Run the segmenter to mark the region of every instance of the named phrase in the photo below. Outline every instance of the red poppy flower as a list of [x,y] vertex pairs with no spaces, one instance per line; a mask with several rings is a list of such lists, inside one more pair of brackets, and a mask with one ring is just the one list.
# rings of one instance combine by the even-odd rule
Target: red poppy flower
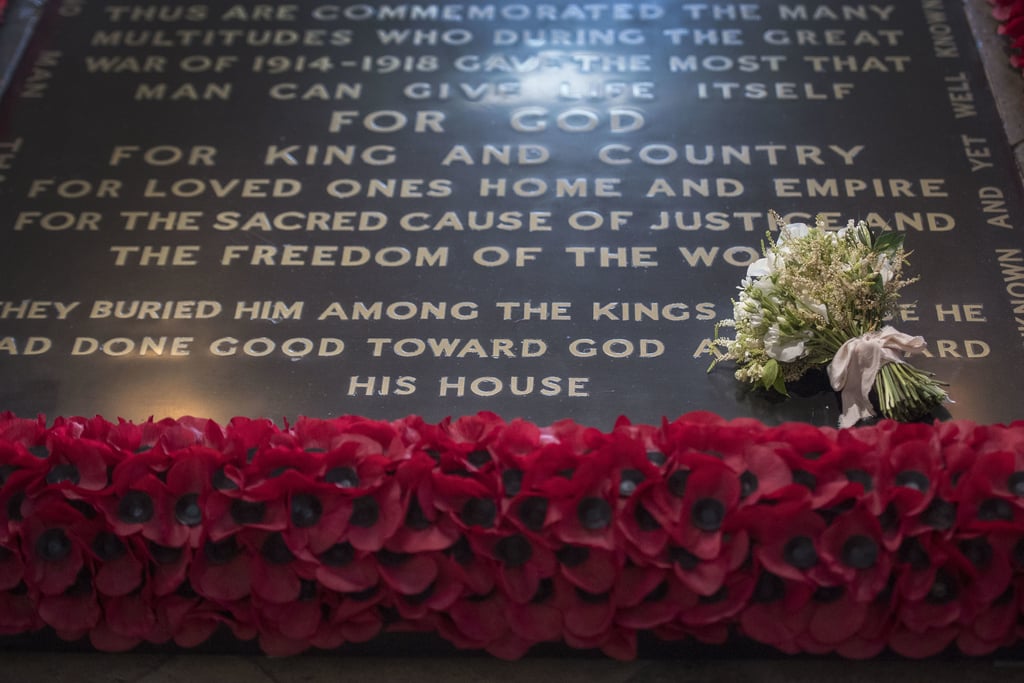
[[141,643],[141,639],[124,636],[114,631],[107,621],[100,621],[96,626],[89,630],[88,635],[90,643],[95,650],[107,653],[118,653],[130,651]]
[[956,565],[967,578],[961,598],[962,605],[969,613],[981,610],[1004,595],[1015,575],[1014,560],[1022,537],[1016,533],[995,533],[986,535],[963,535],[956,538],[956,554],[964,559]]
[[297,599],[287,603],[264,602],[255,598],[253,602],[261,649],[270,656],[284,656],[297,654],[309,648],[312,640],[324,622],[322,610],[323,596],[316,582],[304,582]]
[[495,591],[483,596],[472,595],[456,600],[437,623],[439,632],[445,638],[461,649],[486,649],[493,643],[509,637],[518,638],[510,629],[506,619],[508,601],[501,592]]
[[0,545],[0,591],[4,591],[9,590],[19,585],[22,581],[24,574],[24,563],[21,556],[21,550],[16,546],[6,546]]
[[954,626],[941,626],[933,628],[928,628],[923,631],[913,631],[902,625],[896,624],[888,640],[889,647],[898,654],[904,657],[919,659],[936,656],[941,653],[954,641],[958,634],[958,629]]
[[330,601],[326,604],[329,611],[326,622],[312,639],[313,644],[319,647],[338,642],[339,637],[344,642],[362,643],[371,640],[383,631],[384,623],[378,606],[384,601],[385,593],[376,586],[371,589],[358,593],[350,593],[340,598],[336,602]]
[[[94,628],[90,634],[91,640],[100,649],[107,651],[120,651],[113,648],[129,649],[140,642],[151,640],[158,628],[158,621],[151,595],[144,591],[140,591],[133,594],[104,598],[102,602],[105,618],[98,628]],[[100,647],[97,643],[97,637],[103,637],[105,647]]]
[[509,598],[511,602],[522,603],[529,601],[535,596],[542,581],[551,577],[558,571],[561,554],[556,558],[556,553],[541,540],[521,533],[500,530],[494,533],[485,535],[480,534],[470,539],[474,551],[493,560],[493,572],[497,580],[497,584]]
[[25,583],[21,583],[8,590],[0,591],[0,635],[14,635],[38,630],[44,626],[37,609],[38,595],[33,595]]
[[461,536],[450,548],[445,551],[445,555],[448,561],[443,571],[452,575],[454,579],[463,585],[467,595],[487,595],[494,591],[497,581],[494,569],[494,561],[487,557],[478,553],[475,549],[475,544],[466,536]]
[[[556,585],[553,579],[545,579],[540,582],[536,593],[526,602],[510,602],[506,605],[508,626],[519,638],[527,642],[555,642],[561,640],[564,627],[562,611],[558,607],[554,598]],[[563,590],[569,590],[569,584],[562,582],[557,585]]]
[[998,648],[1012,645],[1017,640],[1017,619],[1019,611],[1020,595],[1019,583],[1014,583],[984,609],[966,618],[962,615],[959,623],[960,631],[957,640],[957,645],[961,652],[969,656],[977,656],[989,654]]
[[187,542],[189,530],[177,521],[175,509],[177,501],[165,482],[172,462],[167,452],[160,448],[146,451],[124,460],[114,468],[111,484],[96,501],[97,508],[103,512],[111,529],[121,538],[137,534],[162,545],[180,545]]
[[468,446],[472,449],[485,448],[501,431],[505,426],[504,420],[494,413],[486,411],[481,411],[474,415],[463,416],[453,421],[449,419],[445,420],[439,425],[441,429],[450,440],[452,444],[463,444]]
[[127,595],[135,591],[143,582],[143,559],[147,554],[143,548],[141,540],[136,537],[121,538],[107,528],[97,532],[91,541],[90,549],[97,561],[94,580],[96,588],[102,595],[110,597]]
[[433,487],[434,462],[426,455],[418,452],[394,474],[403,492],[400,505],[404,513],[403,523],[394,532],[387,543],[390,550],[411,553],[444,550],[452,545],[460,536],[460,530],[448,512],[439,510],[437,506],[437,494]]
[[349,542],[341,542],[329,548],[317,556],[318,562],[315,568],[315,578],[327,588],[344,593],[364,591],[378,584],[379,578],[378,565],[370,551],[357,549]]
[[148,585],[156,596],[162,596],[170,594],[179,589],[186,580],[194,552],[190,546],[185,546],[178,548],[163,546],[148,540],[145,544],[145,553],[149,575]]
[[884,589],[888,581],[892,563],[891,555],[884,551],[881,541],[881,526],[875,517],[859,507],[840,514],[821,535],[818,549],[820,558],[839,579],[848,587],[854,600],[860,602],[869,602]]
[[394,480],[389,480],[359,496],[347,499],[347,504],[351,506],[348,511],[348,524],[338,542],[347,542],[360,550],[377,551],[383,548],[403,522],[404,512],[401,507],[401,489]]
[[648,630],[671,623],[699,603],[700,596],[688,587],[670,572],[656,568],[627,567],[623,571],[622,580],[615,592],[615,599],[618,609],[615,619],[616,623],[629,629]]
[[91,492],[99,491],[108,485],[108,468],[115,467],[121,456],[105,443],[56,433],[52,434],[48,444],[49,450],[42,465],[44,472],[44,479],[38,484],[61,489],[68,498],[91,498]]
[[670,531],[673,543],[703,560],[712,560],[720,556],[724,529],[728,528],[731,516],[735,511],[740,497],[741,487],[737,473],[720,460],[710,456],[693,454],[684,457],[685,463],[690,469],[676,469],[665,480],[666,485],[660,489],[659,501],[663,510],[672,510],[675,514],[675,523]]
[[230,536],[218,540],[208,537],[204,538],[194,556],[189,569],[189,582],[197,594],[208,599],[216,601],[234,601],[248,596],[251,589],[251,558],[238,536]]
[[744,634],[755,641],[767,644],[791,655],[801,651],[799,641],[807,631],[812,612],[807,606],[815,592],[815,587],[804,581],[786,579],[767,571],[760,571],[749,604],[738,614],[738,622]]
[[47,496],[32,502],[28,516],[24,519],[21,554],[25,564],[24,577],[29,586],[46,595],[58,595],[69,589],[79,581],[80,572],[86,568],[86,560],[89,554],[89,546],[96,533],[96,523],[58,496]]
[[302,592],[303,582],[314,579],[317,565],[297,557],[288,546],[283,534],[277,532],[249,531],[241,533],[239,538],[249,562],[249,574],[253,596],[267,602],[280,603],[288,603],[297,600]]
[[[5,412],[0,417],[0,441],[4,446],[0,453],[12,448],[21,447],[22,452],[30,453],[45,446],[46,438],[49,432],[47,428],[45,417],[41,416],[33,419],[19,418],[9,412]],[[59,425],[55,424],[53,428],[57,429]],[[8,460],[6,456],[0,462]]]
[[756,420],[741,418],[729,422],[717,415],[704,411],[695,411],[682,416],[673,422],[664,425],[663,429],[667,455],[691,451],[700,452],[719,457],[739,454],[767,428]]
[[83,569],[77,576],[73,584],[60,594],[41,594],[38,604],[39,614],[43,621],[54,629],[59,637],[65,640],[77,640],[98,624],[103,615],[91,577],[87,570]]
[[697,604],[679,615],[680,624],[691,627],[702,627],[725,623],[737,615],[748,602],[757,584],[756,576],[753,570],[744,570],[734,572],[727,576],[725,582],[714,594],[700,596]]
[[563,613],[564,639],[568,645],[578,648],[600,648],[610,637],[616,627],[615,622],[617,608],[612,591],[601,593],[591,593],[574,586],[558,586],[564,579],[555,576],[555,603]]
[[834,581],[829,568],[820,560],[820,537],[827,525],[821,515],[811,510],[809,501],[800,502],[792,502],[764,508],[760,506],[749,510],[742,518],[754,541],[754,554],[767,571],[781,578],[818,585],[826,585]]
[[171,637],[178,646],[188,648],[197,646],[208,640],[225,620],[224,612],[217,604],[204,600],[193,592],[190,586],[177,592],[156,598],[154,602],[154,613],[157,620],[154,630],[153,642],[162,642]]
[[892,631],[897,620],[895,613],[898,603],[898,598],[893,592],[888,595],[884,593],[880,597],[868,604],[868,609],[860,628],[856,633],[837,645],[834,650],[843,657],[855,659],[867,659],[877,656],[887,648],[889,636]]
[[817,587],[803,608],[803,616],[806,620],[804,631],[797,641],[802,650],[815,653],[829,652],[859,633],[867,621],[872,604],[855,599],[853,592],[841,586]]

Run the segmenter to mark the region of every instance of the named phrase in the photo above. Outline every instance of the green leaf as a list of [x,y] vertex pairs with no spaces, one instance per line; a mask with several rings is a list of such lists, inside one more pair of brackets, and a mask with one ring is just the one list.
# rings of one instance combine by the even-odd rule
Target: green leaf
[[771,358],[765,365],[761,380],[763,388],[767,390],[774,390],[784,395],[788,396],[782,374],[781,369],[777,360]]
[[904,235],[896,232],[887,232],[878,236],[874,244],[874,251],[878,252],[893,253],[903,247]]

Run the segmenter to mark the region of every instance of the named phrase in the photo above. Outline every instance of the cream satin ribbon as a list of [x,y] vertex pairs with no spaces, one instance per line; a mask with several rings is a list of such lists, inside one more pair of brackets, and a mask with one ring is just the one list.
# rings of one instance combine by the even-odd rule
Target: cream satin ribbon
[[894,362],[903,362],[900,351],[907,355],[923,352],[927,346],[922,336],[911,336],[901,332],[890,326],[844,342],[827,368],[832,388],[841,392],[843,410],[839,423],[840,428],[850,427],[862,419],[874,416],[868,395],[883,364]]

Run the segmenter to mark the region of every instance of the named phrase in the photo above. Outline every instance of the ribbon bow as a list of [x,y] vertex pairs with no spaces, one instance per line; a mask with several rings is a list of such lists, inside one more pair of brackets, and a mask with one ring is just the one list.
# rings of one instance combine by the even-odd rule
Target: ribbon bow
[[879,331],[869,332],[859,337],[848,340],[839,349],[827,369],[832,388],[841,392],[843,410],[839,423],[840,428],[851,427],[862,419],[875,416],[868,396],[881,366],[893,362],[904,362],[899,352],[908,355],[923,352],[926,346],[924,339],[920,336],[911,336],[901,332],[888,325]]

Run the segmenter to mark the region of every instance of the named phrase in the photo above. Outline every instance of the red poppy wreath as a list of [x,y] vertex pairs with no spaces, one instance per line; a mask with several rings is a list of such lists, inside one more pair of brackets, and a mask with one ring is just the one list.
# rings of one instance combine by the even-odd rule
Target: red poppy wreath
[[546,428],[482,413],[431,425],[414,416],[390,423],[354,417],[325,420],[303,419],[283,429],[266,420],[235,419],[225,426],[195,417],[138,424],[91,419],[28,420],[0,414],[0,634],[23,634],[48,627],[63,639],[88,638],[96,649],[118,652],[146,642],[196,646],[222,628],[276,656],[367,641],[389,631],[435,632],[460,648],[482,649],[504,658],[520,657],[537,643],[560,642],[575,648],[599,648],[616,659],[635,656],[639,632],[720,645],[739,636],[786,652],[833,653],[861,659],[889,650],[910,657],[932,656],[951,646],[973,656],[1015,644],[1024,631],[1024,423],[985,427],[966,422],[903,424],[890,421],[846,431],[797,423],[771,427],[750,419],[728,421],[708,413],[693,413],[655,427],[620,420],[609,433],[564,420]]

